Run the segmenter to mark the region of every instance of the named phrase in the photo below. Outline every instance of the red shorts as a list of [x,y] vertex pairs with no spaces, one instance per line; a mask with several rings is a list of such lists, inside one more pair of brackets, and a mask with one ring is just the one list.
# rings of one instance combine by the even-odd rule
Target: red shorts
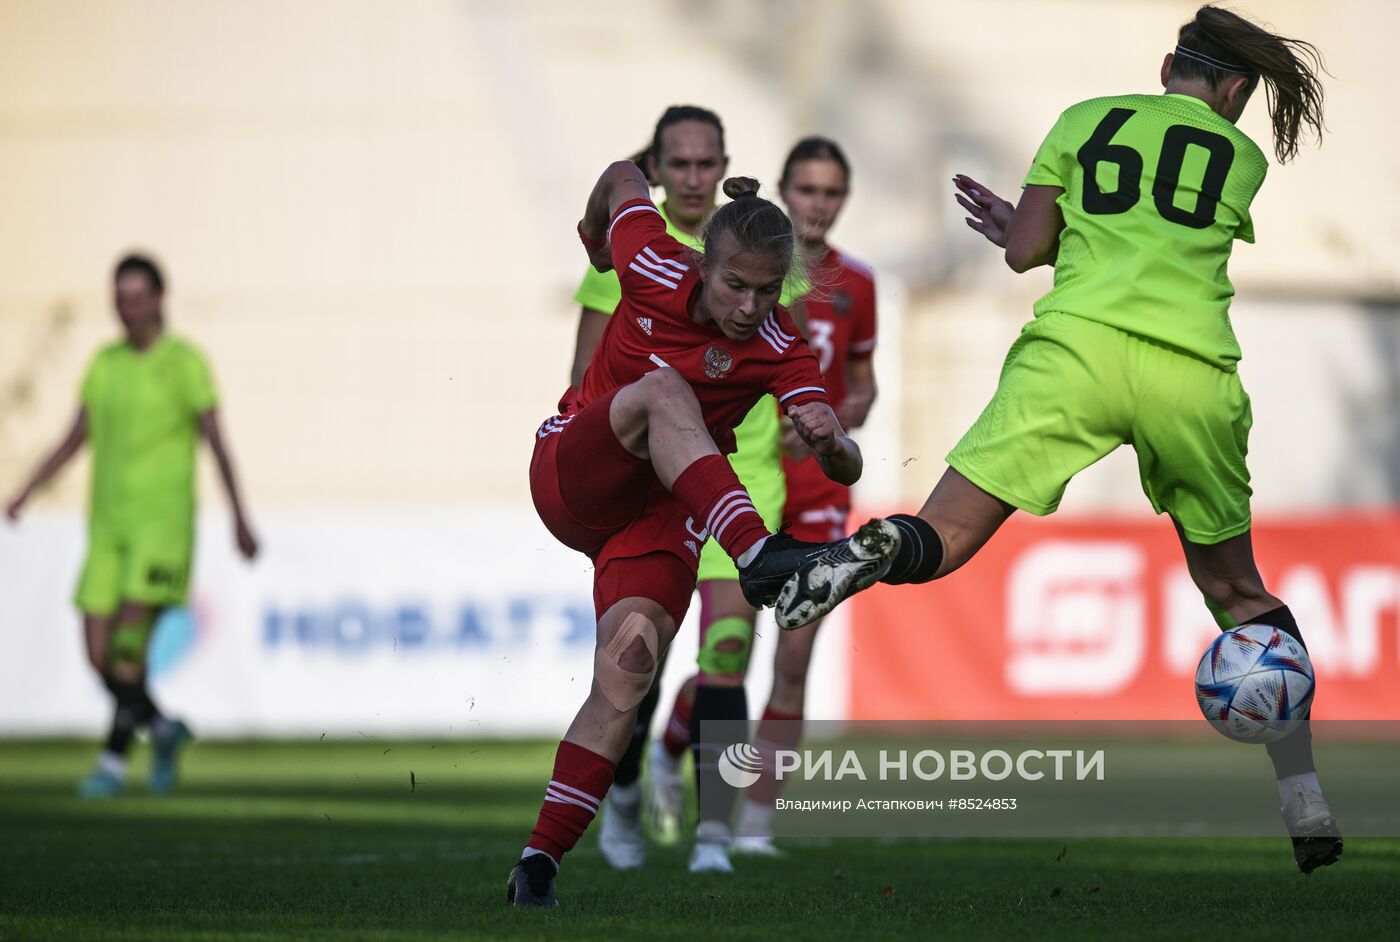
[[848,535],[847,527],[850,507],[835,505],[827,505],[818,507],[798,508],[789,504],[785,509],[784,523],[788,525],[790,534],[797,539],[812,542],[827,542],[841,539]]
[[850,488],[827,479],[814,457],[809,456],[798,460],[784,454],[783,469],[787,485],[787,498],[783,515],[784,523],[789,525],[791,534],[798,539],[816,542],[826,542],[842,538],[847,535],[847,520],[850,508]]
[[561,543],[590,557],[595,566],[594,589],[595,612],[599,618],[620,599],[632,596],[648,598],[662,606],[679,626],[688,609],[694,589],[703,530],[657,478],[650,462],[630,454],[618,440],[610,424],[610,408],[616,389],[574,415],[550,417],[539,429],[530,467],[531,498],[543,523]]

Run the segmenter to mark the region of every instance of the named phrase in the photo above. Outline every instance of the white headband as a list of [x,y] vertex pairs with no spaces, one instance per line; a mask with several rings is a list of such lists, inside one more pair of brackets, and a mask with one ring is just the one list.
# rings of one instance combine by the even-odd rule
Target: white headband
[[1199,52],[1177,45],[1174,53],[1224,71],[1233,72],[1247,75],[1253,74],[1255,70],[1220,60]]

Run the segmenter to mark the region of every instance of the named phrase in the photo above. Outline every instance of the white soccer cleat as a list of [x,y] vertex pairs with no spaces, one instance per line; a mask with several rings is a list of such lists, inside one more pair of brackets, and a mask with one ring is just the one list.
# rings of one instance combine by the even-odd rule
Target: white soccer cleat
[[653,838],[661,845],[668,846],[678,843],[680,839],[683,814],[684,781],[681,775],[679,760],[668,753],[662,740],[655,740],[651,743],[648,760],[646,784],[643,798],[647,820]]
[[872,585],[888,572],[901,542],[898,529],[887,521],[875,518],[859,528],[855,534],[829,545],[826,550],[800,564],[779,592],[775,606],[775,619],[780,628],[788,630],[796,629],[828,614],[849,596]]
[[729,855],[729,849],[731,842],[731,830],[726,822],[714,820],[698,822],[696,830],[696,839],[689,862],[689,873],[733,873],[733,867]]
[[1293,844],[1295,860],[1300,870],[1305,874],[1336,862],[1343,853],[1343,839],[1327,802],[1319,792],[1299,783],[1293,789],[1282,809],[1282,814]]
[[646,848],[640,821],[640,786],[638,782],[624,789],[613,786],[602,805],[599,838],[599,847],[605,861],[613,868],[619,870],[639,869],[645,862]]
[[784,856],[784,852],[774,845],[772,835],[742,835],[734,838],[731,847],[732,855],[771,858],[779,858]]
[[707,841],[697,840],[691,854],[688,867],[690,873],[715,873],[730,874],[734,872],[729,855],[727,842]]

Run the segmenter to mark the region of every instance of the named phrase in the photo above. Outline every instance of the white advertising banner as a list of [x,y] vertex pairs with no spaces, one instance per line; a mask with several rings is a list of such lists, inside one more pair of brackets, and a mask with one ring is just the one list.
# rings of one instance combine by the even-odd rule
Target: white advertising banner
[[[490,510],[305,511],[261,514],[256,519],[264,551],[251,566],[237,556],[227,515],[215,510],[202,514],[190,606],[167,613],[154,637],[150,657],[153,693],[166,711],[187,718],[199,735],[559,735],[589,690],[594,629],[589,560],[558,545],[528,508]],[[78,515],[36,514],[0,532],[0,624],[7,657],[0,659],[0,734],[96,734],[110,717],[109,698],[85,660],[79,618],[70,601],[84,550],[85,533]],[[834,619],[824,629],[808,694],[814,718],[844,718],[847,693],[844,620]],[[694,666],[698,600],[672,648],[656,727],[664,722],[672,693]],[[764,618],[750,676],[751,711],[759,712],[770,688],[773,628]]]

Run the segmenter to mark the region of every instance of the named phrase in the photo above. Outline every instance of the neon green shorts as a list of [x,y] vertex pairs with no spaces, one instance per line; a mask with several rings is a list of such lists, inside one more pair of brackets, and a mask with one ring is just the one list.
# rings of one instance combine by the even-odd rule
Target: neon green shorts
[[99,530],[90,532],[88,553],[73,600],[81,612],[93,615],[114,615],[123,601],[131,601],[162,607],[182,604],[186,599],[193,552],[193,529],[161,527],[144,529],[131,534],[120,534]]
[[[786,489],[778,443],[780,425],[776,406],[771,396],[764,396],[735,431],[739,449],[730,456],[730,461],[741,482],[748,491],[759,514],[770,530],[776,530],[781,522],[786,496]],[[702,546],[697,581],[722,580],[738,581],[738,574],[734,562],[714,540],[710,539]]]
[[1252,423],[1250,402],[1237,375],[1170,346],[1072,315],[1052,312],[1027,324],[1005,359],[997,391],[981,415],[946,458],[950,466],[999,499],[1036,515],[1055,511],[1071,477],[1125,443],[1135,447],[1143,490],[1157,513],[1170,513],[1193,543],[1213,544],[1245,532],[1250,528],[1250,485],[1246,461],[1248,433]]

